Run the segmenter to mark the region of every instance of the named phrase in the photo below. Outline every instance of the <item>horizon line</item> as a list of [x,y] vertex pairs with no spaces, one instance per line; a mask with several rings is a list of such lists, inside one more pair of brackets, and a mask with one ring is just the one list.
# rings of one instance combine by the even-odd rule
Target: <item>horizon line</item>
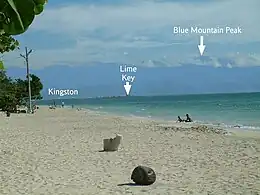
[[260,93],[260,91],[253,91],[251,92],[230,92],[208,93],[199,93],[181,94],[167,94],[149,95],[130,95],[128,96],[124,95],[108,96],[104,96],[86,97],[81,97],[61,98],[63,97],[57,98],[56,97],[54,98],[46,99],[44,98],[40,100],[35,100],[38,101],[45,101],[62,100],[78,100],[95,99],[103,99],[120,98],[142,97],[160,97],[177,96],[191,96],[208,95],[230,95],[247,94],[253,94]]

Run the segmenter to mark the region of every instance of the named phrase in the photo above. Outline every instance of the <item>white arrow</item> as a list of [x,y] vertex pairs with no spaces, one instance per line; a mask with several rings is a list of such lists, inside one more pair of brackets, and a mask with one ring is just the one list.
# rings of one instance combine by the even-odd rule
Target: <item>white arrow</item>
[[132,86],[128,83],[130,82],[126,82],[126,84],[124,86],[126,93],[127,97],[129,94]]
[[204,52],[206,46],[204,44],[204,37],[202,36],[200,36],[200,45],[198,45],[199,50],[201,55],[202,56]]

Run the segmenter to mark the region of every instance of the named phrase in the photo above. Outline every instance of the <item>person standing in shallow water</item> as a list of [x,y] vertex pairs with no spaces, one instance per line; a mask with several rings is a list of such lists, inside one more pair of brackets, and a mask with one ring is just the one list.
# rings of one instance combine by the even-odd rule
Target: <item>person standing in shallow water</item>
[[192,122],[192,120],[189,115],[190,114],[186,114],[186,118],[185,122]]

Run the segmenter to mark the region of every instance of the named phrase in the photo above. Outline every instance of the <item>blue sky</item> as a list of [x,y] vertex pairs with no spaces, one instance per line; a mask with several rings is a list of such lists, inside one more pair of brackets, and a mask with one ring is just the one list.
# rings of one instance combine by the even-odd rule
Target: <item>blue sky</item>
[[[260,14],[259,10],[260,4],[259,0],[183,0],[117,0],[50,0],[43,14],[37,16],[30,29],[25,33],[17,37],[21,44],[21,48],[27,46],[35,50],[30,58],[32,68],[41,68],[56,65],[68,65],[72,66],[83,65],[89,65],[93,63],[128,63],[146,66],[180,66],[184,64],[205,65],[217,67],[223,66],[231,68],[236,67],[256,66],[260,65],[260,27],[259,22]],[[240,26],[243,30],[243,34],[237,35],[209,35],[204,38],[206,46],[204,57],[200,57],[197,46],[199,42],[199,35],[179,36],[173,35],[172,29],[175,24],[183,27],[198,26],[207,28],[219,26],[223,27],[228,26],[235,27]],[[24,66],[23,59],[19,58],[20,51],[5,54],[4,58],[6,66]]]

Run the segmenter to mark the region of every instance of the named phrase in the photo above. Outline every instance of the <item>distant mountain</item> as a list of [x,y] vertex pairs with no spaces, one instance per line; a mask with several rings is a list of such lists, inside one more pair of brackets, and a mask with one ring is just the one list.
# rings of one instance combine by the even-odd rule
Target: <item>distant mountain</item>
[[[217,68],[206,66],[185,65],[180,67],[138,67],[138,71],[135,75],[136,79],[133,84],[131,94],[134,95],[148,95],[171,94],[211,93],[242,92],[260,91],[260,67],[236,68]],[[97,64],[92,66],[76,66],[72,67],[66,66],[55,66],[49,67],[39,70],[31,70],[31,73],[33,73],[40,77],[44,85],[43,96],[46,98],[54,98],[48,96],[48,88],[65,89],[78,89],[81,97],[106,96],[113,96],[124,95],[123,83],[121,80],[121,74],[119,71],[119,66],[114,64]],[[12,77],[20,77],[25,78],[26,70],[25,68],[10,67],[7,71],[8,75]]]

